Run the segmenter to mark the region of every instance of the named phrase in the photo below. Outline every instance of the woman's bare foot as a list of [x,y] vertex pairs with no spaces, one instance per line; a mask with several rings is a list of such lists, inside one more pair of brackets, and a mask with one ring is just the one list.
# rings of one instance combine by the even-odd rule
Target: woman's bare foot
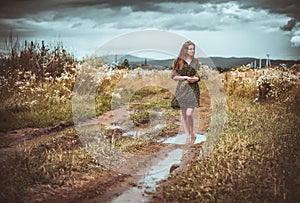
[[188,134],[186,136],[186,142],[185,143],[188,147],[193,144],[192,139],[192,135]]
[[196,140],[196,138],[197,138],[195,133],[192,133],[191,136],[191,143],[194,144]]

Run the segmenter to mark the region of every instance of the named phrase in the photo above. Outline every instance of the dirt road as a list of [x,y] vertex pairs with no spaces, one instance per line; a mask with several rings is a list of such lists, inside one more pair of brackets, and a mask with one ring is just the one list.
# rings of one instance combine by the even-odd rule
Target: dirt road
[[[72,185],[68,185],[68,181],[59,187],[54,188],[48,185],[37,185],[29,189],[28,197],[26,197],[26,201],[31,202],[123,202],[126,200],[133,202],[140,202],[141,199],[149,201],[155,193],[155,188],[160,184],[168,184],[167,178],[170,173],[179,174],[197,154],[205,137],[204,135],[209,124],[210,106],[210,100],[208,92],[201,93],[201,106],[197,113],[198,131],[197,144],[190,146],[184,145],[184,138],[180,128],[165,132],[164,136],[156,137],[154,143],[145,150],[140,150],[144,153],[136,152],[121,165],[122,171],[114,170],[107,170],[98,175],[93,174],[93,178],[88,178],[90,174],[81,174],[84,180],[86,176],[86,180],[72,182]],[[50,139],[59,136],[65,129],[74,127],[72,123],[62,122],[56,126],[40,129],[28,128],[0,134],[0,158],[1,164],[6,164],[8,157],[16,152]],[[80,124],[80,126],[93,126],[101,124],[108,126],[120,126],[122,134],[132,131],[128,125],[128,110],[126,106],[121,107],[106,113],[94,119]],[[145,128],[138,130],[143,137],[143,132],[154,133],[154,126],[158,125],[164,121],[157,119],[155,123],[149,129]],[[169,122],[180,124],[180,116],[174,116]],[[96,173],[95,170],[90,173]],[[164,119],[163,115],[160,119]],[[125,130],[122,126],[126,126]],[[162,130],[157,128],[158,131]]]

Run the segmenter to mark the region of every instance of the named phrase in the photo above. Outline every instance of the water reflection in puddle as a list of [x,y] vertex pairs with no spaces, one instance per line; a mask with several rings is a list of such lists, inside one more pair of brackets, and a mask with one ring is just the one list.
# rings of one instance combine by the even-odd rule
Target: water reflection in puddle
[[169,171],[170,167],[174,164],[180,164],[182,153],[182,149],[176,149],[172,151],[171,151],[165,159],[161,160],[155,165],[152,166],[146,176],[142,179],[141,183],[142,183],[144,187],[147,187],[147,191],[149,192],[153,192],[157,185],[157,182],[164,179],[169,175]]
[[[160,142],[167,144],[185,144],[186,140],[186,135],[182,133],[181,134],[177,134],[175,137],[163,138],[157,141]],[[194,143],[195,144],[197,144],[205,141],[206,140],[206,136],[202,134],[196,134],[196,139]]]
[[[155,191],[158,186],[157,183],[162,180],[166,179],[168,177],[171,166],[175,164],[182,164],[181,160],[183,152],[180,145],[184,145],[186,141],[186,136],[183,132],[173,137],[163,138],[156,141],[174,147],[172,151],[168,152],[164,159],[158,161],[153,165],[150,168],[146,174],[142,178],[137,181],[137,186],[132,187],[126,191],[125,191],[111,201],[115,203],[132,202],[148,202],[151,197],[151,193]],[[131,136],[136,137],[143,136],[148,134],[153,135],[159,132],[164,128],[164,124],[157,124],[152,126],[151,130],[147,129],[140,129],[137,131],[128,131],[122,134],[124,136]],[[83,134],[91,135],[83,137],[87,139],[91,137],[94,139],[99,138],[97,143],[101,143],[103,142],[101,133],[97,133],[102,126],[96,125],[82,126],[81,129],[83,132],[85,128],[88,132]],[[194,144],[197,144],[206,141],[206,136],[198,133],[196,136],[196,140]],[[122,129],[122,126],[118,125],[111,125],[107,127],[110,129]]]
[[149,193],[154,192],[157,186],[157,182],[161,180],[166,179],[169,174],[169,170],[172,165],[175,164],[180,164],[182,153],[182,149],[176,149],[168,153],[167,157],[151,167],[147,174],[141,179],[140,179],[138,183],[138,187],[133,187],[130,189],[124,192],[119,196],[112,200],[111,202],[115,203],[132,202],[132,203],[147,202],[148,198],[147,193]]
[[116,129],[122,129],[122,126],[118,125],[110,125],[106,128],[113,130]]

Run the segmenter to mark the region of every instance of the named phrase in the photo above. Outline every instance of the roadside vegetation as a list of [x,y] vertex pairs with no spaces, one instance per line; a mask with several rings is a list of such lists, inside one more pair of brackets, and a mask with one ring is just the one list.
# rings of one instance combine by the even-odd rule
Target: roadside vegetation
[[160,188],[162,202],[296,202],[300,198],[298,190],[300,182],[299,172],[300,168],[300,158],[299,154],[300,134],[299,125],[300,121],[299,100],[300,86],[299,82],[300,72],[299,64],[288,69],[272,68],[271,67],[257,70],[250,69],[246,70],[242,69],[228,72],[222,75],[227,95],[228,111],[226,127],[221,138],[210,155],[202,159],[201,156],[192,162],[182,175],[170,178],[171,184],[165,185]]

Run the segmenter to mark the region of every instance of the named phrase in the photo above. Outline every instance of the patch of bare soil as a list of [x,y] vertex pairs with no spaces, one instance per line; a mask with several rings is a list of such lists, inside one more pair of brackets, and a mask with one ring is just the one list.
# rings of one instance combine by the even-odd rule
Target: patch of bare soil
[[61,131],[64,129],[73,125],[73,123],[64,121],[54,126],[43,128],[28,128],[10,131],[8,132],[0,132],[0,149],[12,146],[14,146],[21,143],[22,142],[29,140],[35,139],[42,136]]
[[122,174],[117,173],[112,171],[102,172],[95,175],[96,171],[91,171],[87,174],[78,174],[78,176],[82,176],[80,181],[68,181],[60,187],[54,188],[49,185],[37,185],[31,188],[29,192],[30,192],[30,196],[24,200],[27,202],[47,202],[51,203],[58,202],[84,202],[84,200],[90,199],[95,197],[101,195],[110,188],[115,187],[118,183],[123,182],[130,177],[130,175]]

